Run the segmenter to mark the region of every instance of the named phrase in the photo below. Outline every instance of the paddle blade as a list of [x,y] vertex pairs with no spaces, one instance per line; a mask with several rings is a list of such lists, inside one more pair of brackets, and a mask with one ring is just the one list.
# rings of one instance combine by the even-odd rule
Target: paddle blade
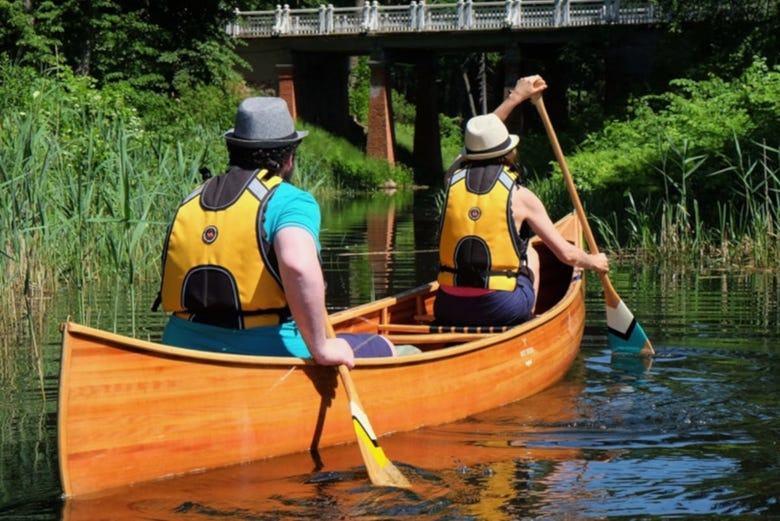
[[646,356],[652,356],[655,352],[648,338],[640,324],[638,323],[632,313],[622,300],[619,300],[615,303],[607,302],[606,310],[607,314],[608,338],[612,351],[617,354],[624,354]]
[[387,458],[379,444],[366,414],[363,409],[348,368],[344,365],[340,365],[338,369],[349,400],[353,426],[364,463],[371,481],[374,485],[407,488],[412,486],[398,468]]
[[350,408],[357,440],[370,480],[374,485],[407,488],[411,487],[410,483],[397,467],[386,457],[378,442],[366,415],[358,403],[350,400]]
[[[647,356],[653,355],[654,351],[647,336],[630,311],[623,303],[613,286],[607,274],[603,273],[599,275],[604,290],[607,307],[607,319],[609,330],[608,335],[611,347],[614,353]],[[577,215],[583,228],[590,251],[595,254],[599,251],[571,174],[549,117],[546,110],[542,96],[540,94],[531,100],[534,104],[543,122],[556,158],[562,171],[565,183]]]

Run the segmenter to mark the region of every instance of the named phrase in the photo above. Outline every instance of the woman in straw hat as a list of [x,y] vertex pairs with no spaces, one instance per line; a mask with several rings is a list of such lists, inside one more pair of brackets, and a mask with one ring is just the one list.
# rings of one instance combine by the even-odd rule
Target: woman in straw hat
[[592,255],[566,241],[555,228],[542,202],[532,191],[521,185],[521,172],[517,165],[519,136],[508,133],[504,120],[524,101],[540,94],[547,86],[539,75],[520,78],[509,95],[493,113],[473,117],[467,122],[461,155],[448,172],[446,182],[446,202],[440,225],[440,269],[438,279],[441,286],[433,309],[437,323],[451,325],[511,325],[525,321],[532,315],[538,288],[538,257],[520,233],[525,223],[545,242],[560,260],[574,267],[605,273],[609,268],[607,257],[603,253]]
[[354,366],[354,357],[393,356],[396,350],[390,341],[379,335],[342,335],[328,339],[326,328],[324,279],[319,260],[320,209],[313,196],[289,183],[294,169],[295,150],[308,132],[296,130],[285,101],[275,97],[252,97],[239,104],[234,128],[224,134],[229,156],[227,173],[208,179],[185,199],[178,209],[169,230],[163,254],[163,272],[159,299],[164,310],[173,313],[163,333],[163,343],[196,349],[247,354],[293,356],[312,359],[321,364]]

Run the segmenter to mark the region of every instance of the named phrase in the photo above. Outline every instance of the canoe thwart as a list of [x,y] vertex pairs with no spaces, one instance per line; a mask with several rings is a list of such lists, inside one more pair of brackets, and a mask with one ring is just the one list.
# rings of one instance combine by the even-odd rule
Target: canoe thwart
[[378,324],[378,328],[380,332],[393,333],[419,333],[434,334],[445,333],[468,334],[488,334],[501,333],[507,330],[511,326],[457,326],[435,325],[413,324],[397,324],[389,323],[387,324]]
[[415,345],[419,347],[423,344],[452,344],[466,342],[470,342],[493,336],[488,333],[417,333],[401,334],[397,333],[395,334],[386,334],[387,338],[395,344],[408,344]]

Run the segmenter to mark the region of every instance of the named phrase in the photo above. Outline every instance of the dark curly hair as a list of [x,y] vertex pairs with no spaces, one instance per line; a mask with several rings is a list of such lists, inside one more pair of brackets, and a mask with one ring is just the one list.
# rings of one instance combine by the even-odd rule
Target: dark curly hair
[[298,143],[276,148],[246,148],[234,146],[228,144],[227,147],[229,158],[229,164],[235,166],[248,170],[261,169],[267,169],[270,173],[274,174],[279,172],[287,160],[296,150]]

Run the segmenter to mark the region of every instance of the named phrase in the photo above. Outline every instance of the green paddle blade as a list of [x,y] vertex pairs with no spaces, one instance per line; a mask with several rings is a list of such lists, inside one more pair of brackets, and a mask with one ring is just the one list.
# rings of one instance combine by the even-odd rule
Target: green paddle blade
[[650,356],[654,355],[654,350],[646,334],[631,312],[621,299],[612,307],[608,302],[607,311],[608,340],[611,348],[614,353],[631,355]]

